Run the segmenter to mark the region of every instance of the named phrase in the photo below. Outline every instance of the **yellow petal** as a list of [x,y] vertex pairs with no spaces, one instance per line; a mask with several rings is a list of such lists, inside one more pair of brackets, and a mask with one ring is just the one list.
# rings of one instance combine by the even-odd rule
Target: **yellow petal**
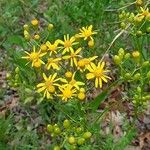
[[38,89],[37,90],[38,94],[39,93],[45,90],[47,88],[44,86]]
[[95,80],[95,86],[97,89],[98,86],[98,82],[99,84],[98,79],[97,77]]
[[86,73],[86,78],[89,79],[91,79],[95,77],[93,73],[88,73],[87,75]]
[[99,78],[99,85],[101,89],[102,87],[102,80],[103,79]]
[[37,86],[37,87],[41,87],[45,85],[45,83],[39,83]]

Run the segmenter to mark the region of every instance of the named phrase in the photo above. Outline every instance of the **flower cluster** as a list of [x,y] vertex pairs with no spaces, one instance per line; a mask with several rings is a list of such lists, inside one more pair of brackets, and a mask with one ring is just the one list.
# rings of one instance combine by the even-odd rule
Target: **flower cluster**
[[[132,89],[132,85],[134,90],[135,89],[136,90],[130,91],[129,96],[132,97],[132,101],[135,106],[136,109],[140,111],[141,111],[143,107],[147,106],[150,96],[149,94],[150,93],[145,90],[146,86],[150,83],[150,64],[149,60],[147,60],[143,59],[143,55],[141,50],[135,50],[129,53],[130,52],[125,53],[127,52],[122,48],[121,48],[118,50],[118,54],[113,56],[114,63],[119,67],[119,71],[118,69],[119,75],[123,81],[130,83],[133,83],[130,85]],[[136,87],[138,88],[135,88]]]
[[[41,77],[41,71],[43,75],[43,81],[36,86],[38,93],[43,93],[43,97],[46,97],[47,99],[51,99],[55,96],[60,97],[63,101],[67,101],[72,98],[75,97],[83,101],[86,97],[86,80],[91,80],[95,79],[95,87],[98,88],[98,87],[102,88],[103,82],[107,83],[110,78],[107,74],[108,74],[109,70],[105,69],[105,62],[102,61],[100,62],[97,61],[98,56],[84,57],[84,53],[89,49],[93,50],[94,40],[93,36],[98,32],[93,30],[93,26],[91,25],[86,27],[82,27],[79,31],[81,31],[73,36],[68,35],[70,34],[64,35],[64,39],[48,40],[50,39],[43,40],[41,35],[38,34],[40,33],[38,30],[40,22],[35,19],[31,21],[30,25],[25,24],[24,28],[24,32],[25,38],[30,37],[28,39],[31,44],[32,42],[33,50],[24,52],[28,55],[21,57],[24,59],[29,60],[27,64],[31,62],[31,66],[36,69],[40,70],[39,72]],[[53,26],[51,23],[48,26],[49,30],[52,30]],[[35,35],[39,35],[36,39]],[[84,45],[81,44],[84,42]],[[34,32],[34,37],[33,35]],[[51,25],[51,29],[50,26]]]
[[[63,148],[64,147],[68,147],[68,149],[76,149],[80,147],[88,142],[89,143],[92,136],[92,133],[86,130],[81,126],[77,126],[69,120],[67,119],[66,118],[63,122],[63,127],[61,124],[61,126],[57,124],[48,124],[47,127],[47,131],[51,136],[54,144],[55,139],[57,143],[58,144],[53,147],[54,150]],[[58,138],[59,140],[57,140]],[[59,143],[57,142],[59,141]]]
[[[150,13],[148,8],[141,7],[141,4],[140,6],[137,10],[137,13],[129,12],[122,11],[119,16],[119,19],[121,23],[120,25],[122,29],[124,29],[128,27],[128,26],[132,26],[132,28],[130,28],[130,30],[131,34],[139,37],[143,35],[149,34],[150,32],[149,22],[150,20]],[[137,3],[138,4],[140,4],[139,0]]]

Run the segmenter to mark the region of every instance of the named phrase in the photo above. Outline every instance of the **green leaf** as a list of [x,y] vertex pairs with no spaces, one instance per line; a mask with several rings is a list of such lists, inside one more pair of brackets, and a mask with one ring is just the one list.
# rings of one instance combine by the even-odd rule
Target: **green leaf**
[[99,106],[108,96],[108,90],[106,90],[102,92],[90,103],[89,107],[94,111],[97,110]]

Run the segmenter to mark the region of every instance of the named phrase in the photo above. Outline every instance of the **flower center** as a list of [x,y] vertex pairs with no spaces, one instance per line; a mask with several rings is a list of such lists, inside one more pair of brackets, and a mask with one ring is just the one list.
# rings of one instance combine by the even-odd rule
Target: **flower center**
[[84,33],[85,37],[88,37],[92,35],[92,32],[90,30],[86,30]]
[[94,71],[94,75],[97,77],[101,77],[103,73],[103,70],[99,69],[98,69]]
[[64,47],[67,48],[72,46],[72,42],[70,40],[66,40],[64,44]]
[[55,88],[52,84],[52,82],[47,81],[45,84],[46,88],[50,93],[54,93],[55,92]]
[[30,55],[30,60],[34,60],[39,58],[39,54],[35,52],[32,52]]
[[66,98],[70,98],[72,95],[72,91],[69,89],[65,89],[63,92],[63,96]]
[[52,45],[49,47],[50,52],[51,51],[55,51],[57,47],[58,46]]

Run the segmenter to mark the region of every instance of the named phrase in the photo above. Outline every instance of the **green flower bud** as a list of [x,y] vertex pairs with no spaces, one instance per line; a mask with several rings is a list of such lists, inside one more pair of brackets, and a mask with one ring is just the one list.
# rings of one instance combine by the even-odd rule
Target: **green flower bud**
[[16,81],[17,80],[19,79],[19,75],[17,73],[15,76]]
[[147,33],[150,33],[150,28],[149,26],[146,30]]
[[55,150],[60,150],[60,146],[56,146],[52,149]]
[[19,73],[19,67],[16,67],[15,69],[15,73]]
[[136,73],[133,77],[134,80],[139,80],[141,76],[140,73]]
[[88,139],[92,136],[91,132],[85,132],[83,135],[84,140],[85,139]]
[[71,136],[68,138],[68,142],[71,144],[75,144],[76,142],[75,137]]
[[70,121],[66,119],[67,120],[64,120],[63,124],[64,128],[69,128],[70,126]]
[[137,87],[137,92],[139,93],[143,92],[142,91],[141,87]]
[[140,30],[136,32],[136,35],[139,37],[143,35],[142,30],[141,32]]
[[83,132],[84,129],[82,127],[78,127],[77,129],[76,127],[76,132],[79,133]]
[[118,54],[124,56],[125,53],[123,48],[120,48],[118,52]]
[[126,53],[124,57],[124,59],[129,59],[131,55],[130,53]]
[[75,145],[71,145],[71,150],[77,150],[77,146]]
[[126,24],[123,22],[121,22],[120,26],[123,30],[124,29],[126,28]]
[[150,65],[149,61],[144,61],[142,65],[142,67],[148,67]]
[[150,79],[150,71],[149,71],[146,76],[147,76],[148,79]]
[[11,79],[11,74],[10,73],[6,73],[6,78],[7,80]]
[[54,129],[52,125],[50,124],[47,125],[47,131],[51,133],[52,133]]
[[115,63],[115,64],[119,65],[121,62],[121,58],[117,55],[116,54],[113,58],[113,59]]
[[130,80],[131,78],[131,74],[129,73],[125,73],[124,78],[126,80]]
[[55,127],[54,130],[55,135],[56,134],[60,134],[61,132],[60,128],[59,127]]
[[85,139],[83,138],[79,138],[77,142],[78,145],[83,145],[85,143]]

